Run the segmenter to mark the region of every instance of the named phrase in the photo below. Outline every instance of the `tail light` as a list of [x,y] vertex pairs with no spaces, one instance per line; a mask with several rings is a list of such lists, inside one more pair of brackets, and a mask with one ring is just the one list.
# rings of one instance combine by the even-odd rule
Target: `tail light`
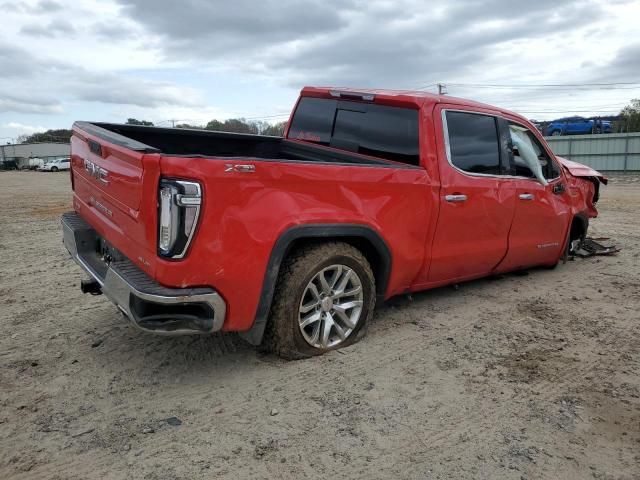
[[198,221],[202,200],[202,193],[200,184],[196,182],[167,179],[162,179],[159,186],[158,205],[158,222],[159,226],[158,235],[158,252],[161,256],[175,259],[179,259],[185,256],[194,234]]

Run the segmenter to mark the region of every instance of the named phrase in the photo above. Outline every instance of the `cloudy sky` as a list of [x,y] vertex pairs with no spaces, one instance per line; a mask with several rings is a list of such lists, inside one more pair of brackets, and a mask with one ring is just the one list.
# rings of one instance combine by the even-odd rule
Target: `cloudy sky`
[[75,119],[123,122],[130,116],[169,126],[171,119],[191,123],[204,123],[213,118],[245,117],[273,121],[284,120],[302,85],[321,85],[435,90],[434,83],[446,83],[449,93],[506,107],[538,120],[573,114],[615,113],[632,98],[640,97],[640,0],[563,0],[457,0],[434,2],[411,0],[233,0],[73,0],[0,0],[0,141],[7,142],[21,134],[53,128],[68,128]]

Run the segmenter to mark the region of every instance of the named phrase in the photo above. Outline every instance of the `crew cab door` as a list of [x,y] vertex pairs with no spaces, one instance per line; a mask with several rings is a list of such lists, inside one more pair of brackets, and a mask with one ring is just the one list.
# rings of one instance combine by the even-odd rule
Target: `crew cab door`
[[507,253],[509,232],[515,209],[515,191],[502,175],[507,159],[503,157],[505,139],[500,137],[497,117],[491,113],[471,109],[463,111],[457,106],[439,105],[434,111],[434,120],[438,150],[438,160],[441,185],[439,202],[440,206],[436,229],[431,250],[431,264],[425,285],[441,284],[486,275],[496,267]]
[[[504,129],[509,129],[509,145],[507,152],[512,169],[510,177],[505,177],[511,184],[516,193],[516,203],[514,219],[510,230],[508,253],[496,271],[501,272],[538,265],[551,265],[559,259],[571,220],[570,198],[561,169],[540,138],[529,128],[513,121],[502,124]],[[519,135],[521,141],[526,140],[536,156],[541,168],[540,172],[548,184],[544,185],[537,179],[522,157],[524,153],[515,148],[511,140],[512,135]]]

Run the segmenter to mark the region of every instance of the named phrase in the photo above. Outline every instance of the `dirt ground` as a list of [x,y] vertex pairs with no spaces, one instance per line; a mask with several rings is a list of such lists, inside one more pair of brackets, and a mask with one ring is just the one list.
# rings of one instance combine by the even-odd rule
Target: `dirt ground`
[[344,350],[306,361],[288,362],[258,353],[234,335],[169,338],[150,336],[130,328],[106,297],[81,295],[78,285],[83,273],[69,258],[61,242],[60,214],[70,209],[70,189],[67,173],[0,172],[0,399],[0,478],[40,479],[309,478],[509,479],[640,479],[640,176],[615,177],[603,193],[599,218],[592,223],[592,235],[612,237],[624,250],[616,257],[575,260],[552,270],[533,270],[527,275],[488,279],[395,299],[379,308],[364,340]]

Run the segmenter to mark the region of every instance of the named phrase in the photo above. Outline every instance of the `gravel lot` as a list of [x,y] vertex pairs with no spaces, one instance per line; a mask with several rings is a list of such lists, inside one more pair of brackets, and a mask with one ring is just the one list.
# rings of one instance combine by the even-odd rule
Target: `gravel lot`
[[0,478],[48,479],[127,478],[284,478],[547,479],[640,479],[640,176],[615,177],[603,193],[599,218],[592,223],[592,235],[612,237],[624,250],[617,256],[575,260],[552,270],[533,270],[527,275],[487,279],[395,299],[379,308],[364,340],[345,350],[305,361],[288,362],[258,353],[234,335],[170,338],[148,336],[128,326],[108,299],[80,294],[79,282],[83,275],[62,247],[59,215],[70,209],[70,188],[67,173],[0,172],[0,370]]

